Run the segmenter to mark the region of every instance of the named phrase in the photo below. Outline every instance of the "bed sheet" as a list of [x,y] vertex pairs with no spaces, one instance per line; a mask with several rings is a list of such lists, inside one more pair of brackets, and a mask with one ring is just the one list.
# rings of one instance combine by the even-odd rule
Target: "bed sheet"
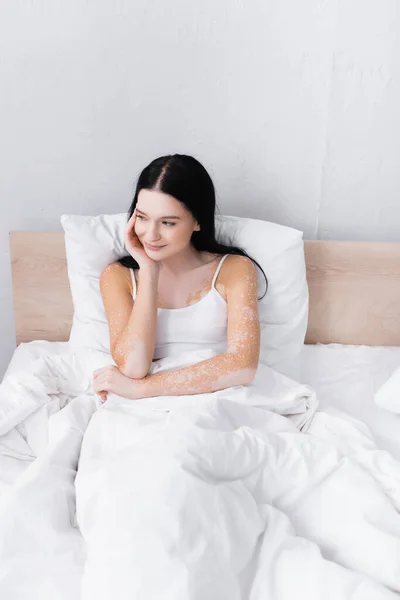
[[[34,457],[24,439],[24,426],[16,428],[0,438],[0,498],[4,491],[8,490],[33,461]],[[3,382],[10,376],[20,372],[28,373],[37,359],[46,356],[53,356],[68,352],[68,342],[52,342],[39,340],[26,343],[21,343],[14,351],[11,359],[3,378]]]
[[37,359],[43,356],[53,356],[60,353],[68,352],[69,345],[68,342],[52,342],[44,340],[36,340],[34,341],[20,344],[14,351],[9,364],[4,375],[3,379],[12,374],[29,367]]
[[309,384],[316,390],[319,403],[319,410],[327,411],[338,410],[346,412],[367,424],[373,434],[378,446],[392,453],[400,461],[400,416],[387,411],[374,403],[374,394],[379,388],[390,376],[400,364],[400,347],[384,347],[352,346],[335,344],[323,345],[305,345],[300,360],[301,382]]

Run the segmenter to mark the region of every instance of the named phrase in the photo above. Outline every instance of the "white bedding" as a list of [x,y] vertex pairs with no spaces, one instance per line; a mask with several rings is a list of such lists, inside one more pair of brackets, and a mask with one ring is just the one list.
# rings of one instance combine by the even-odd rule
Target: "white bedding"
[[46,356],[53,356],[60,354],[67,353],[69,347],[68,342],[51,342],[43,340],[38,340],[27,343],[20,343],[18,347],[14,350],[12,357],[5,373],[3,379],[12,374],[29,369],[36,359]]
[[[296,379],[313,387],[316,391],[320,409],[327,410],[334,408],[344,411],[366,423],[372,431],[380,446],[391,452],[400,460],[400,416],[379,407],[373,402],[373,396],[382,385],[400,365],[400,347],[347,346],[338,344],[320,345],[305,345],[302,354],[295,369]],[[29,370],[33,362],[39,357],[68,353],[68,342],[35,341],[21,344],[15,350],[5,375],[9,375],[18,371]]]
[[[137,599],[190,600],[289,600],[302,597],[312,600],[360,600],[396,598],[400,593],[400,465],[389,453],[380,451],[363,424],[331,408],[338,391],[336,368],[350,356],[327,363],[334,348],[304,350],[303,379],[313,382],[320,393],[323,411],[314,416],[315,400],[311,389],[262,368],[255,386],[232,388],[213,394],[174,398],[168,397],[132,402],[112,396],[103,405],[91,391],[89,374],[94,365],[100,366],[105,356],[71,355],[64,349],[61,353],[36,359],[22,377],[20,368],[8,373],[0,389],[0,471],[7,473],[7,463],[23,465],[20,472],[10,470],[9,481],[19,475],[15,485],[5,489],[0,499],[0,597],[9,600]],[[362,382],[347,393],[354,403],[357,393],[370,394]],[[175,368],[180,364],[161,360],[155,368]],[[365,374],[376,377],[358,353]],[[353,367],[347,381],[356,376]],[[24,467],[38,455],[29,469]]]
[[[8,433],[0,437],[0,495],[13,484],[16,480],[26,469],[35,458],[35,454],[26,440],[26,433],[24,424],[22,423]],[[23,375],[31,371],[36,360],[42,357],[55,355],[68,352],[68,342],[60,342],[35,341],[28,343],[21,343],[15,350],[2,381],[4,381],[10,376],[19,373]],[[38,431],[38,436],[42,435],[42,431]]]
[[316,390],[320,410],[329,412],[333,409],[344,411],[366,423],[373,433],[379,447],[386,449],[400,460],[400,416],[385,410],[374,403],[374,395],[383,384],[400,365],[400,347],[392,347],[344,346],[336,344],[304,346],[301,361],[301,381],[310,385]]

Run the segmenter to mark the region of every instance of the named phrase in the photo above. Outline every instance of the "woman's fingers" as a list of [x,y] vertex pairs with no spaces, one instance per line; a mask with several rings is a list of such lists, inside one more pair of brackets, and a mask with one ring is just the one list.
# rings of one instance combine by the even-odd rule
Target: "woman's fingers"
[[107,393],[108,392],[106,383],[103,379],[103,378],[100,377],[94,381],[93,384],[93,388],[94,392],[98,394],[106,392]]
[[104,382],[99,378],[94,385],[93,388],[96,394],[100,396],[103,401],[107,400],[108,391],[104,389],[103,384],[104,386]]
[[106,372],[107,368],[102,368],[98,369],[93,372],[93,390],[101,399],[104,403],[108,397],[108,391],[104,389],[105,381],[106,377],[104,376]]
[[99,375],[93,382],[93,388],[97,391],[105,388],[101,386],[105,386],[105,379],[103,376]]
[[99,377],[105,370],[106,369],[108,369],[108,367],[103,367],[98,369],[97,368],[94,372],[93,370],[93,379],[95,379]]
[[126,229],[126,234],[128,234],[132,232],[132,230],[134,230],[136,219],[136,208],[128,222]]
[[107,372],[108,372],[113,369],[113,365],[108,365],[110,366],[100,368],[93,371],[93,379],[97,379],[102,373]]
[[131,218],[128,222],[125,232],[125,246],[129,252],[139,250],[143,250],[143,246],[140,242],[135,230],[136,218],[136,209]]

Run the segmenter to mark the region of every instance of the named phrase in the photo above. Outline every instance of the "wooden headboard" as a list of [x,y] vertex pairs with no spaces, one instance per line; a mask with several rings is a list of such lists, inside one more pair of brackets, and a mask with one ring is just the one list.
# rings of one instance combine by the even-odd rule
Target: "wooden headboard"
[[10,247],[15,327],[17,344],[34,340],[68,341],[72,323],[73,307],[68,278],[64,238],[64,234],[60,232],[12,231],[9,235]]
[[[305,251],[310,298],[309,321],[306,343],[331,343],[400,346],[400,243],[321,241],[305,241]],[[64,241],[64,234],[60,232],[41,232],[15,231],[10,233],[10,243],[16,336],[17,344],[37,339],[56,341],[68,340],[72,322],[73,308],[68,280]]]

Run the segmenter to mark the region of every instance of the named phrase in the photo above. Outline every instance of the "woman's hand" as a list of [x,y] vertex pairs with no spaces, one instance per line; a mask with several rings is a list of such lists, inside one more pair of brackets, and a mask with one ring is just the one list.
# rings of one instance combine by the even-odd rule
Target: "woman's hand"
[[125,239],[124,237],[125,246],[130,255],[134,258],[141,268],[149,266],[153,268],[158,268],[158,263],[150,258],[147,254],[137,235],[135,231],[136,219],[137,219],[136,208],[133,213],[127,224],[125,232]]
[[93,376],[93,390],[99,395],[103,401],[107,400],[108,393],[112,393],[127,399],[138,399],[142,397],[141,390],[143,391],[144,381],[142,380],[136,380],[123,375],[116,366],[112,365],[94,371]]

